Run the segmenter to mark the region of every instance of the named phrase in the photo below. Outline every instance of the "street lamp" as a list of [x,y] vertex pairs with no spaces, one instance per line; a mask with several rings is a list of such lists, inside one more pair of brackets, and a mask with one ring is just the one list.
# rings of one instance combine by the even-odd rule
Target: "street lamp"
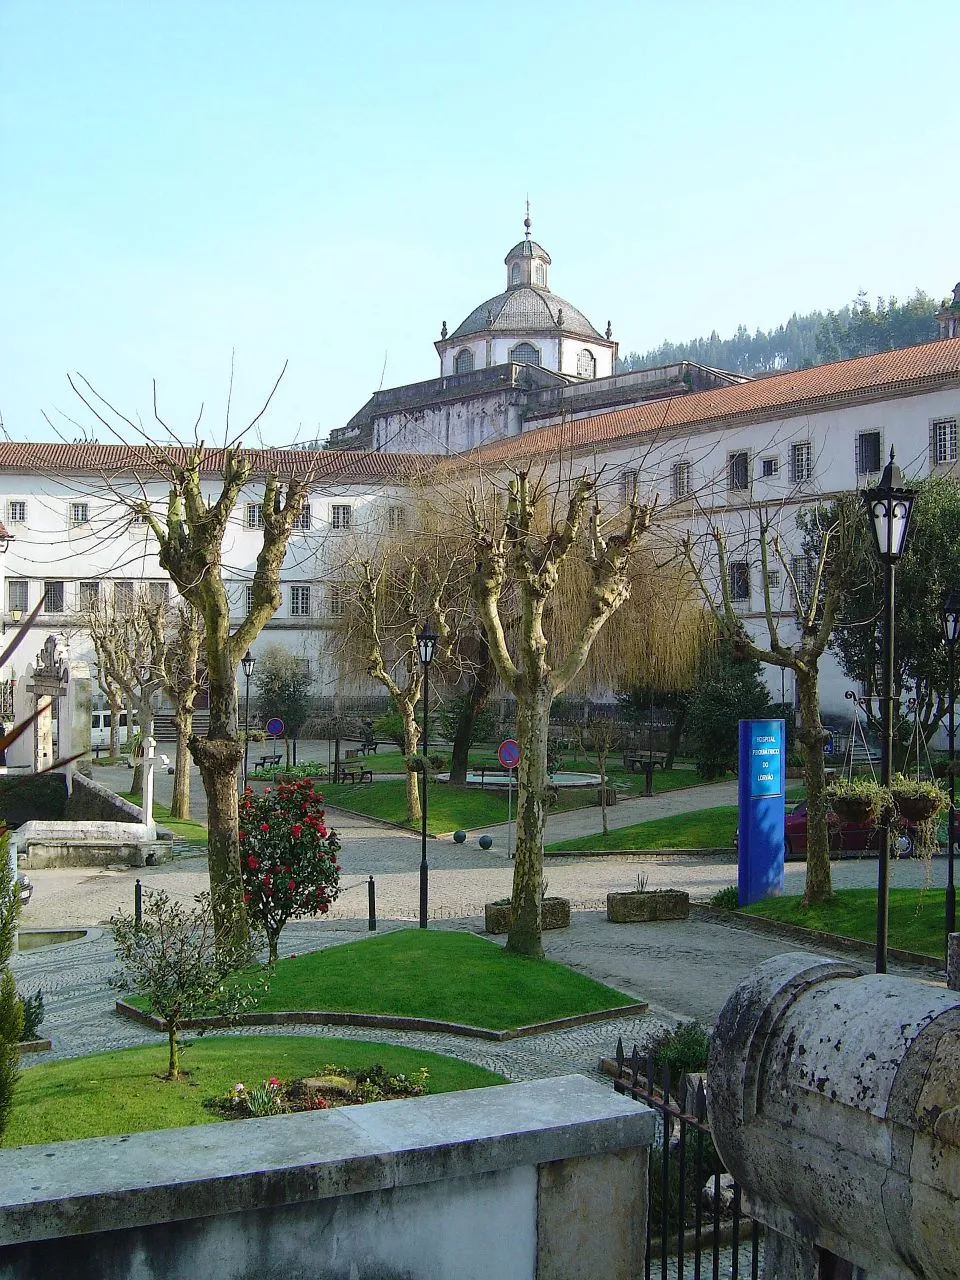
[[243,765],[243,789],[246,789],[248,771],[250,682],[254,669],[256,660],[248,649],[240,662],[245,676],[244,750]]
[[[903,554],[916,492],[906,486],[891,447],[890,457],[877,486],[862,493],[877,551],[884,570],[881,697],[882,703],[881,785],[887,789],[891,783],[893,743],[895,576],[895,567]],[[879,858],[876,948],[876,971],[881,974],[887,970],[889,877],[892,835],[889,811],[885,812],[881,821]]]
[[424,675],[423,707],[422,764],[422,828],[420,878],[420,911],[419,928],[427,929],[428,883],[427,836],[428,777],[429,719],[429,670],[435,654],[438,637],[427,622],[417,636],[417,645]]
[[948,864],[945,921],[945,932],[947,939],[956,929],[956,898],[954,870],[955,824],[955,712],[956,692],[955,669],[955,652],[957,641],[960,636],[960,592],[952,588],[946,592],[941,609],[941,618],[948,655],[948,728],[949,784],[950,805],[948,819]]
[[[23,617],[23,610],[19,608],[11,608],[10,613],[11,619],[14,625],[18,625]],[[5,617],[0,628],[0,634],[6,635],[7,625]]]

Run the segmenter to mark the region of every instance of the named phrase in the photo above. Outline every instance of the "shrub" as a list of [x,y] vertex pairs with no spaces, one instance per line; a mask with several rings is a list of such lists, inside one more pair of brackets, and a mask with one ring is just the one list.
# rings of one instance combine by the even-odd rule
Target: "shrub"
[[45,1015],[44,1002],[42,990],[38,989],[33,996],[19,996],[23,1014],[22,1040],[29,1041],[37,1039],[39,1029],[43,1022]]
[[669,1067],[672,1080],[677,1081],[684,1072],[701,1071],[706,1068],[709,1049],[709,1035],[705,1027],[697,1021],[690,1021],[664,1033],[647,1046],[647,1055],[652,1056],[658,1076]]
[[762,718],[770,714],[770,697],[761,676],[760,663],[749,660],[739,660],[726,656],[699,688],[692,701],[686,719],[687,732],[697,771],[704,780],[720,778],[727,772],[735,772],[738,764],[738,723],[740,719]]
[[245,906],[251,923],[267,935],[270,963],[276,962],[279,935],[289,919],[325,914],[339,893],[340,865],[336,856],[341,846],[336,833],[325,826],[322,795],[314,790],[313,782],[309,778],[280,785],[257,796],[247,787],[240,805],[240,852]]
[[381,715],[374,720],[372,728],[375,739],[388,741],[394,743],[401,751],[405,751],[404,722],[400,714],[395,711],[390,711]]
[[726,910],[736,910],[739,906],[739,893],[738,886],[734,885],[729,885],[719,890],[710,898],[710,905],[715,908]]
[[9,963],[13,948],[16,928],[21,904],[16,880],[9,869],[8,836],[5,830],[0,836],[0,864],[5,870],[0,887],[0,1137],[5,1130],[13,1102],[14,1091],[19,1077],[19,1044],[23,1034],[23,1011]]

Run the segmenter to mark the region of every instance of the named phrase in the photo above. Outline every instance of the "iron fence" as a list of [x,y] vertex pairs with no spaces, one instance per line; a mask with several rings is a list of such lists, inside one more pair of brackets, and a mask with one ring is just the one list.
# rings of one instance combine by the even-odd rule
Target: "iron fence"
[[703,1079],[682,1073],[672,1076],[669,1066],[658,1072],[652,1058],[641,1055],[636,1045],[628,1058],[621,1039],[617,1039],[615,1090],[651,1107],[658,1117],[657,1137],[649,1153],[647,1227],[644,1272],[645,1280],[659,1274],[660,1280],[679,1280],[746,1276],[758,1280],[762,1243],[759,1225],[743,1214],[741,1188],[727,1173],[717,1153],[708,1124]]

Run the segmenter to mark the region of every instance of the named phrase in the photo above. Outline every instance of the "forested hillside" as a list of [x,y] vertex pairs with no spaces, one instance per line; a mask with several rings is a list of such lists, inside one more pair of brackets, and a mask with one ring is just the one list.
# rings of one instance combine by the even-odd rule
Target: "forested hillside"
[[934,340],[939,334],[934,316],[941,303],[919,290],[904,304],[893,298],[879,298],[875,308],[862,293],[853,304],[840,310],[793,315],[786,323],[770,331],[758,330],[752,334],[742,324],[731,338],[720,338],[715,330],[710,336],[679,343],[663,342],[658,348],[642,353],[633,352],[621,362],[623,370],[643,369],[685,360],[750,375],[760,375],[895,349]]

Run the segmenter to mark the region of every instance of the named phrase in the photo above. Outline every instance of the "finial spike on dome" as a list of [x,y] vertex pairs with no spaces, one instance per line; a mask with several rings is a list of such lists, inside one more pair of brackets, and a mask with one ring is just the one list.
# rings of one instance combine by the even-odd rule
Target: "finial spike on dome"
[[526,203],[526,215],[524,220],[525,234],[525,238],[529,241],[531,234],[531,230],[530,205],[529,196],[527,196]]
[[608,318],[605,334],[606,337],[609,341],[612,337],[612,324]]

